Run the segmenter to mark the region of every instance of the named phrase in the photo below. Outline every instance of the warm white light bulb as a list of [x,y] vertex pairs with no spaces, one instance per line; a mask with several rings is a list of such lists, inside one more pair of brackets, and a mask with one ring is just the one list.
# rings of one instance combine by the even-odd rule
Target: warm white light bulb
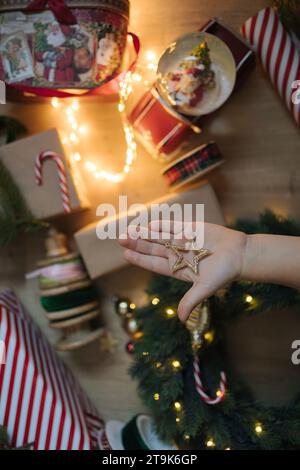
[[72,104],[72,108],[75,112],[76,111],[79,109],[79,104],[77,100],[74,100]]
[[81,160],[81,156],[79,152],[75,152],[73,155],[73,160],[75,161],[79,161]]
[[86,126],[84,125],[80,125],[78,131],[79,133],[83,135],[87,134],[88,130]]
[[156,58],[156,55],[154,51],[150,50],[146,51],[146,57],[147,61],[151,62],[155,62]]
[[96,165],[92,162],[88,161],[85,164],[85,168],[86,166],[87,170],[91,172],[96,171]]
[[60,102],[59,102],[58,98],[54,97],[53,99],[52,97],[51,103],[54,108],[58,108],[60,106]]

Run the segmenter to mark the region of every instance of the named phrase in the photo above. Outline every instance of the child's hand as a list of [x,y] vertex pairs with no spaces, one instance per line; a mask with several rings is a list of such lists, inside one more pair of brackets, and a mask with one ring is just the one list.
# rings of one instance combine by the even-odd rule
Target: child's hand
[[[183,297],[178,307],[178,316],[182,321],[186,321],[192,311],[200,302],[214,294],[217,290],[232,281],[241,277],[244,262],[248,236],[241,232],[231,230],[221,226],[205,223],[204,228],[204,248],[209,250],[213,253],[199,262],[199,274],[194,274],[190,268],[183,268],[172,275],[172,268],[176,260],[176,254],[165,246],[165,242],[169,241],[176,245],[184,246],[188,239],[183,236],[182,224],[175,224],[168,221],[157,222],[153,220],[150,224],[149,237],[145,239],[144,229],[140,228],[139,237],[136,236],[136,229],[129,229],[127,239],[120,239],[120,244],[126,248],[125,257],[129,262],[141,267],[164,275],[173,276],[179,279],[194,283],[189,291]],[[197,232],[197,224],[199,228],[201,223],[185,223],[184,228],[184,233]],[[187,260],[192,261],[195,253],[191,251],[182,253]],[[176,239],[173,238],[176,233]]]

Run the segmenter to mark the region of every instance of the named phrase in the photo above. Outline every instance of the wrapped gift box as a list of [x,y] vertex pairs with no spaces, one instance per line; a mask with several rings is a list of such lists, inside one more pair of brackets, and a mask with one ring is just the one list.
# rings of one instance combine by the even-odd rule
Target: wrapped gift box
[[63,214],[62,196],[60,192],[59,180],[57,168],[55,162],[49,161],[45,162],[43,168],[43,184],[38,186],[36,182],[35,169],[35,164],[37,156],[44,151],[52,151],[59,155],[66,171],[67,184],[69,191],[71,210],[74,211],[87,208],[88,204],[82,184],[80,184],[80,192],[78,181],[76,187],[72,177],[71,169],[68,165],[57,131],[54,129],[0,147],[0,159],[13,178],[21,193],[29,209],[35,218],[40,219],[47,219],[51,217]]
[[[202,128],[205,124],[206,119],[211,115],[196,118],[182,114],[175,110],[160,97],[154,84],[152,88],[143,96],[130,114],[129,120],[135,131],[137,136],[146,149],[152,153],[162,156],[164,160],[170,160],[183,146],[193,132],[200,133]],[[215,35],[224,41],[232,52],[236,64],[237,74],[235,89],[241,84],[255,64],[255,57],[253,52],[240,36],[232,31],[218,20],[212,19],[199,30]]]
[[6,363],[0,366],[0,424],[7,429],[12,445],[18,447],[30,444],[37,450],[88,450],[97,446],[97,434],[103,427],[103,423],[96,409],[64,363],[54,351],[42,333],[11,290],[5,290],[0,295],[0,338],[4,342],[6,350]]
[[[97,238],[96,230],[100,228],[107,231],[109,224],[117,224],[117,234],[119,226],[123,228],[126,217],[128,224],[136,216],[127,212],[126,214],[122,213],[116,218],[104,219],[98,222],[89,225],[78,231],[75,235],[79,250],[82,256],[90,276],[93,279],[126,266],[127,263],[124,257],[124,251],[116,239],[109,239],[101,240]],[[204,183],[202,186],[182,192],[176,193],[171,193],[164,197],[147,204],[148,214],[152,204],[161,204],[165,203],[169,205],[179,203],[182,207],[185,203],[194,205],[202,203],[205,207],[205,221],[220,224],[224,222],[220,207],[213,189],[208,183]]]

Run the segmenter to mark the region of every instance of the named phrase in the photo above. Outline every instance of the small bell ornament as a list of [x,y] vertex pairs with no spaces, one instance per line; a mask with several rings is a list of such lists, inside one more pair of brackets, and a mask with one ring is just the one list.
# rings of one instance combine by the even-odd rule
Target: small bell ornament
[[186,327],[190,333],[191,337],[192,347],[193,351],[195,352],[201,348],[203,344],[205,331],[206,333],[210,326],[210,318],[211,316],[208,301],[204,301],[196,307],[192,312],[186,322]]

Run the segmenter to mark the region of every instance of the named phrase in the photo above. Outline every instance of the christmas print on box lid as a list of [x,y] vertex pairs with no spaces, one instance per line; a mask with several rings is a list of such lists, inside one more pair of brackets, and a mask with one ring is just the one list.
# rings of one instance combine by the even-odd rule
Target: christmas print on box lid
[[[54,129],[18,141],[1,147],[0,150],[0,159],[9,173],[11,174],[15,183],[19,189],[29,210],[36,219],[45,219],[88,207],[82,184],[78,185],[73,181],[71,169],[68,165],[57,131]],[[43,162],[45,158],[50,159],[51,155],[56,161]],[[37,158],[39,158],[39,164],[36,168]]]
[[[35,2],[13,2],[16,11],[6,11],[8,4],[1,5],[0,12],[5,11],[0,16],[0,77],[11,84],[16,84],[27,87],[44,88],[81,88],[88,89],[99,87],[112,78],[120,71],[126,40],[129,9],[129,4],[127,0],[119,1],[100,0],[96,2],[64,2],[60,0],[61,7],[57,9],[55,4],[50,4],[47,11],[47,1],[43,8]],[[81,7],[71,10],[72,6]]]
[[98,412],[69,370],[51,347],[45,337],[12,291],[8,289],[0,293],[0,337],[4,339],[6,347],[6,364],[0,366],[0,424],[6,428],[11,442],[13,446],[26,446],[32,443],[35,450],[89,450],[97,446],[96,436],[103,427],[103,423]]

